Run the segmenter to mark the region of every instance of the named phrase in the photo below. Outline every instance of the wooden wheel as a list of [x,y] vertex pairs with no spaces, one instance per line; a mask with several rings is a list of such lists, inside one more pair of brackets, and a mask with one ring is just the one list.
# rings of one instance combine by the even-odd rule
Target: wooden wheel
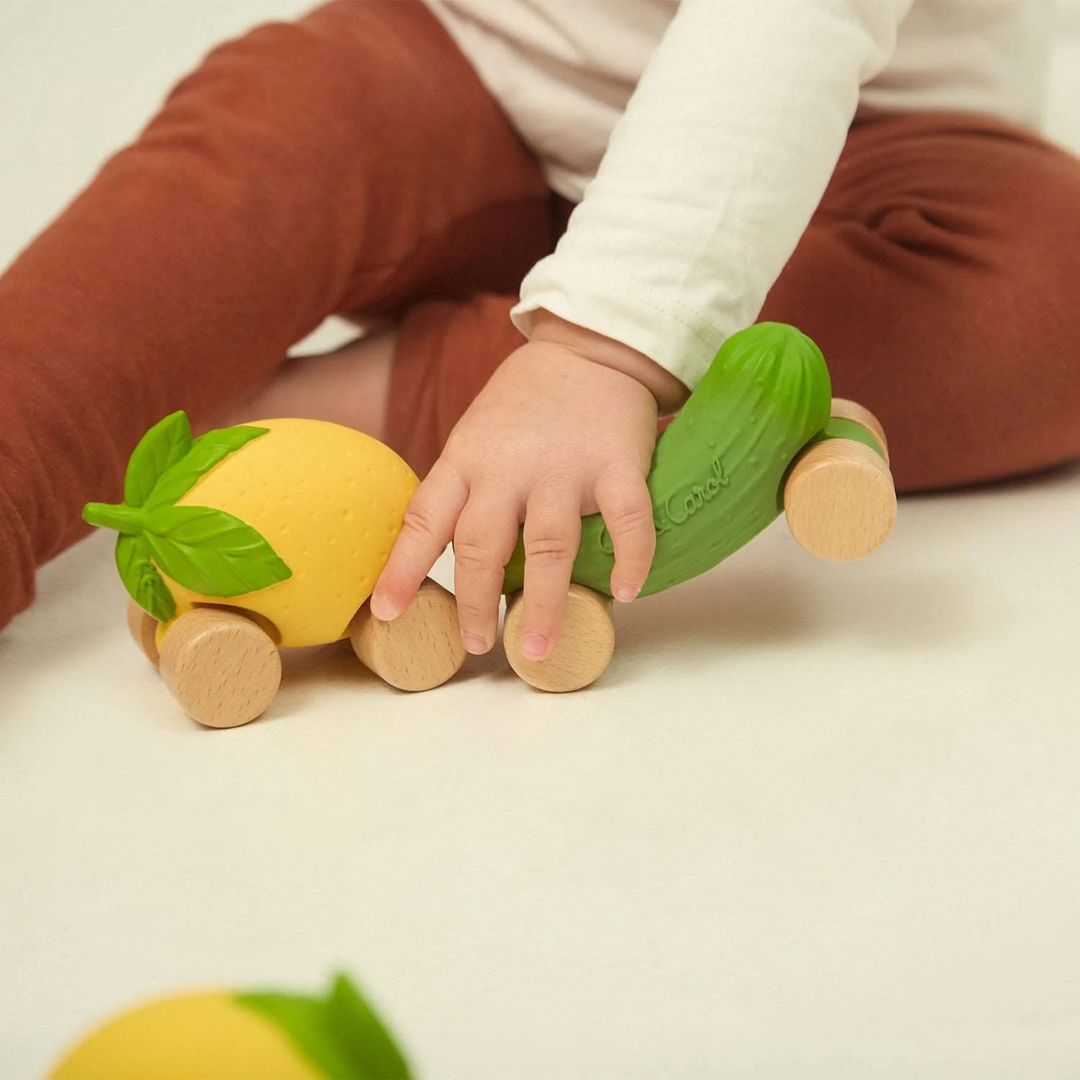
[[198,722],[211,727],[233,727],[247,723],[261,715],[274,699],[280,684],[281,662],[279,650],[271,638],[256,622],[240,613],[213,608],[199,608],[179,618],[169,629],[161,648],[160,669],[164,682],[188,714]]
[[157,667],[160,659],[156,641],[158,622],[133,600],[129,602],[127,613],[127,625],[132,638],[151,664]]
[[613,655],[615,638],[611,599],[582,585],[571,584],[561,637],[552,653],[544,662],[526,659],[521,650],[523,611],[520,592],[508,598],[503,638],[506,655],[513,669],[525,682],[538,689],[553,692],[568,692],[588,686],[604,673]]
[[[833,561],[850,561],[869,555],[885,542],[896,521],[897,499],[888,461],[868,446],[854,439],[834,438],[815,443],[799,457],[788,476],[784,487],[784,508],[790,531],[799,544],[816,556]],[[872,432],[887,452],[884,432],[873,414],[852,402],[834,398],[832,413],[836,418],[852,421]]]
[[406,611],[392,621],[381,621],[372,616],[368,603],[363,606],[350,625],[349,636],[353,649],[362,663],[391,686],[405,691],[423,691],[442,685],[460,671],[467,654],[461,640],[455,597],[432,579],[426,579]]

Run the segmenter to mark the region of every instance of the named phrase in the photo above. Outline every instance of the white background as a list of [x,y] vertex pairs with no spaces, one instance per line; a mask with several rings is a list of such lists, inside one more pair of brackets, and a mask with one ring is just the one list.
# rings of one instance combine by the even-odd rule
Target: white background
[[[866,563],[836,568],[804,556],[779,524],[714,574],[623,611],[618,656],[600,685],[574,697],[539,696],[511,677],[498,656],[470,665],[467,677],[429,696],[405,697],[380,686],[343,653],[293,655],[273,714],[237,732],[206,732],[185,721],[127,639],[107,536],[94,538],[45,570],[39,603],[0,637],[0,1077],[30,1080],[88,1025],[145,996],[205,984],[317,987],[337,964],[354,972],[390,1018],[424,1077],[478,1080],[599,1078],[1062,1078],[1080,1075],[1080,670],[1080,470],[1017,485],[906,501],[890,545]],[[301,10],[293,0],[5,0],[0,10],[0,264],[37,231],[112,148],[135,132],[167,87],[213,42],[264,18]],[[1080,45],[1063,42],[1054,65],[1050,132],[1080,149]]]

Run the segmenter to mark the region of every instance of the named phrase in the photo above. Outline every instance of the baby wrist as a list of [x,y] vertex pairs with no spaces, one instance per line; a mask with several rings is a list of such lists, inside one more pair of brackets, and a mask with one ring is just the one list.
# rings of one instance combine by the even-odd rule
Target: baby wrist
[[537,310],[532,318],[531,340],[559,344],[588,360],[621,372],[637,380],[651,392],[662,416],[677,411],[689,395],[689,390],[678,378],[644,354],[616,340],[563,319],[545,310]]

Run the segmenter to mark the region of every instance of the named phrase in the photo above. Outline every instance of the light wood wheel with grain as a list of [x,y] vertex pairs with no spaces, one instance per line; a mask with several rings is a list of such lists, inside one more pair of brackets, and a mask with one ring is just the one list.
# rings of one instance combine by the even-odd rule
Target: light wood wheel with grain
[[888,460],[888,449],[883,428],[870,411],[845,399],[833,399],[832,418],[853,422],[871,433],[884,449],[885,457],[855,438],[830,438],[817,442],[802,453],[787,476],[783,494],[784,509],[789,529],[798,543],[815,556],[832,561],[852,561],[870,554],[883,544],[891,532],[897,518],[897,498]]
[[408,609],[394,620],[382,621],[372,616],[368,603],[363,606],[350,625],[349,638],[357,656],[365,666],[391,686],[404,691],[423,691],[438,687],[453,677],[464,664],[467,654],[461,640],[455,597],[432,579],[425,579]]
[[127,623],[130,634],[140,650],[154,666],[158,667],[160,658],[156,641],[156,637],[159,624],[155,619],[141,608],[135,601],[130,600],[127,611]]
[[280,685],[282,667],[279,649],[268,633],[252,619],[239,612],[207,607],[197,609],[180,617],[168,630],[161,647],[159,668],[164,682],[189,716],[203,725],[221,728],[240,726],[259,717],[273,701]]
[[504,650],[513,670],[527,683],[537,689],[552,692],[568,692],[584,688],[597,680],[607,668],[614,653],[615,637],[611,598],[581,585],[571,584],[562,632],[553,652],[545,661],[527,660],[521,649],[524,610],[520,591],[508,598],[503,634]]

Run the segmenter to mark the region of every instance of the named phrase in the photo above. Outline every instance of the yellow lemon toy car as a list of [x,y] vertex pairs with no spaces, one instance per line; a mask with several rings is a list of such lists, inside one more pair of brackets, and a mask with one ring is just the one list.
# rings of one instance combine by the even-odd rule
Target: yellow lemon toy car
[[452,595],[429,579],[407,612],[390,624],[371,619],[366,604],[400,529],[418,478],[398,455],[375,439],[347,427],[314,420],[277,419],[218,430],[193,438],[187,416],[179,411],[158,423],[143,437],[129,461],[122,505],[87,504],[83,517],[91,524],[117,529],[116,567],[133,601],[128,620],[134,636],[190,716],[208,726],[233,727],[258,717],[276,696],[281,676],[280,648],[317,645],[350,639],[359,658],[393,686],[409,690],[430,689],[453,677],[465,659]]

